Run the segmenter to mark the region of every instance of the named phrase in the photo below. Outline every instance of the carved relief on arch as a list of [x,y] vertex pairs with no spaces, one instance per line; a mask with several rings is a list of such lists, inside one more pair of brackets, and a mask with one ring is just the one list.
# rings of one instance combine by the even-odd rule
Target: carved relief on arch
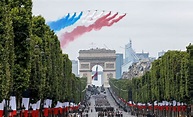
[[89,64],[87,63],[81,63],[80,68],[83,69],[89,69]]
[[115,69],[115,63],[113,62],[106,62],[105,64],[105,68],[108,69]]

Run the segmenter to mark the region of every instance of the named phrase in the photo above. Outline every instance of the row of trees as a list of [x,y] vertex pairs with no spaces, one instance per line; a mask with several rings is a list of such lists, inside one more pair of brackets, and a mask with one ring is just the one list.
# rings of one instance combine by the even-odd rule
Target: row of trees
[[132,100],[136,102],[150,102],[155,100],[160,101],[166,100],[169,101],[174,100],[174,99],[181,102],[185,102],[192,103],[193,97],[193,45],[190,45],[187,47],[187,51],[170,51],[166,52],[163,56],[154,61],[152,64],[151,70],[147,72],[143,76],[138,78],[134,78],[131,80],[118,80],[112,79],[110,80],[110,84],[114,91],[121,97],[127,100]]
[[[77,102],[80,101],[80,96],[81,94],[79,90],[84,89],[86,85],[85,79],[80,79],[76,77],[72,73],[72,64],[69,59],[67,54],[62,54],[59,41],[57,37],[51,29],[45,23],[45,19],[40,16],[32,16],[32,0],[23,0],[25,1],[17,0],[12,1],[6,0],[1,0],[0,3],[0,100],[9,98],[11,94],[12,95],[16,95],[19,102],[22,96],[29,97],[33,98],[35,102],[39,99],[51,98],[55,101],[59,100],[61,101],[65,99],[73,100]],[[77,84],[81,84],[82,83],[81,87]]]

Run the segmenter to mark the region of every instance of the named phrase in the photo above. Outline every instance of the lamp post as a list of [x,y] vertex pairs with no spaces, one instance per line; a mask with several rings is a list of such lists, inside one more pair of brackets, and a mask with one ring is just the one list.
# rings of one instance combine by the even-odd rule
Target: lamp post
[[32,113],[33,109],[31,105],[28,110],[29,110],[29,112],[28,116],[31,117],[32,115]]
[[79,88],[80,94],[80,103],[82,99],[81,88],[82,90],[81,82],[80,80],[80,90]]
[[8,107],[9,103],[8,105],[9,99],[5,99],[5,103],[4,110],[5,117],[8,117]]
[[21,117],[25,116],[24,115],[25,108],[23,104],[22,107],[21,106],[20,111]]
[[5,99],[4,113],[4,117],[9,117],[9,113],[13,111],[11,108],[11,106],[9,106],[9,103],[10,99],[8,98]]

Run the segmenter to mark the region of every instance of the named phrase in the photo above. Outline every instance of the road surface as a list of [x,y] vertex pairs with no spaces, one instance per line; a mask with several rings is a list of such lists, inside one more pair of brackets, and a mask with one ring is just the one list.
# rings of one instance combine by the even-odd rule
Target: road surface
[[[109,102],[112,108],[113,106],[115,110],[116,109],[117,109],[123,113],[123,117],[136,117],[129,114],[131,113],[126,112],[121,109],[119,109],[119,107],[113,99],[109,91],[107,90],[109,89],[105,89],[106,94],[103,95],[106,95],[107,99]],[[94,95],[91,95],[91,97],[89,101],[90,101],[90,107],[89,105],[90,108],[88,113],[88,117],[98,117],[98,112],[96,112],[95,107],[95,100]],[[91,111],[92,109],[92,113]]]

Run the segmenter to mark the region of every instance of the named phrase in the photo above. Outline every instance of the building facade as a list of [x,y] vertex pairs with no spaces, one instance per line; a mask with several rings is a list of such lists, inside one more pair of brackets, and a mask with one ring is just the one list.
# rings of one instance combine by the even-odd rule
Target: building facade
[[116,79],[120,79],[122,75],[122,68],[121,68],[123,64],[123,54],[119,53],[117,53],[116,56]]
[[136,53],[136,56],[140,59],[138,60],[148,59],[149,57],[149,53],[144,53],[142,50],[142,53]]
[[76,74],[74,75],[78,77],[78,61],[76,60],[71,60],[72,64],[72,73]]
[[116,76],[116,54],[115,50],[107,50],[103,48],[104,49],[95,48],[97,49],[84,50],[80,50],[79,53],[79,58],[78,56],[79,62],[79,69],[80,77],[86,77],[87,79],[87,85],[91,85],[92,83],[92,70],[93,66],[98,65],[100,65],[103,69],[103,84],[105,87],[109,87],[109,78],[115,78]]
[[120,74],[124,74],[123,73],[128,71],[128,69],[132,64],[132,63],[140,61],[139,60],[139,59],[136,54],[132,47],[132,42],[131,39],[129,43],[125,45],[125,55],[124,64],[122,66],[122,73]]

